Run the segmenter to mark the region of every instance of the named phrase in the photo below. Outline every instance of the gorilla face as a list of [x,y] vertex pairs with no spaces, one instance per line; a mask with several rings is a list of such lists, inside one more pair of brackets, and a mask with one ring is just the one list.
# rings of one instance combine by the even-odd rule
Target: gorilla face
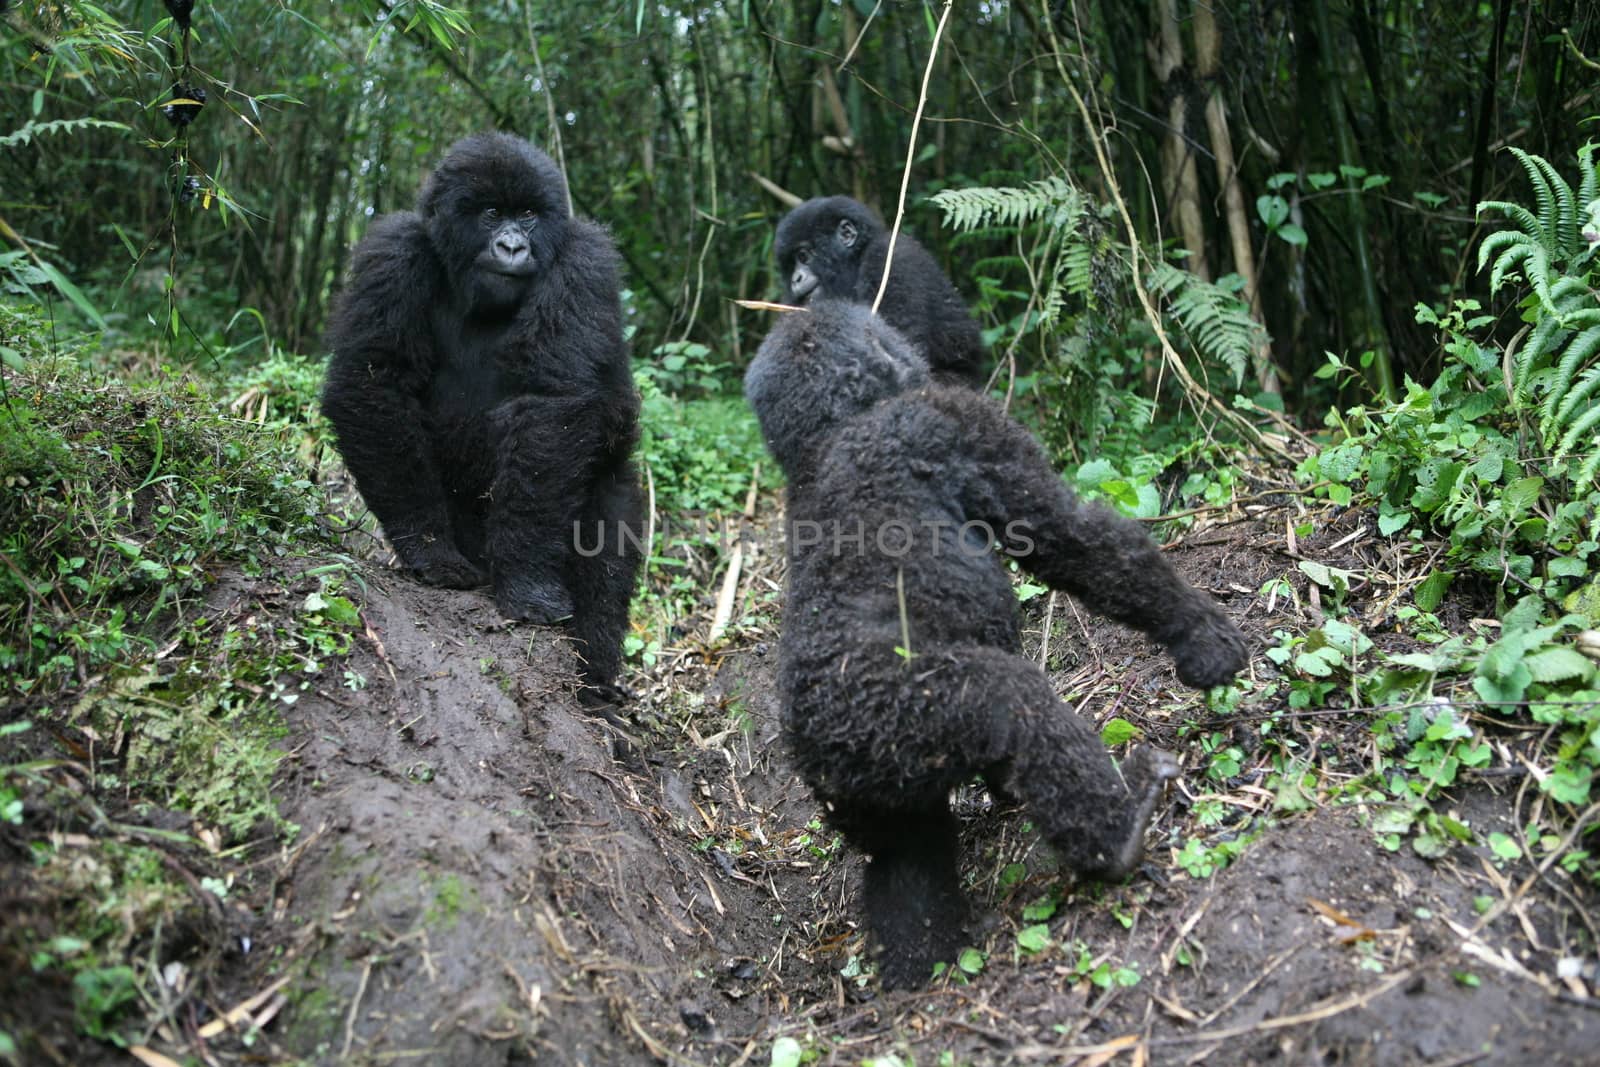
[[775,252],[784,277],[785,299],[791,303],[805,303],[814,293],[825,297],[856,298],[863,254],[872,241],[882,234],[883,228],[860,203],[845,197],[828,197],[807,202],[787,215],[778,226],[775,242]]
[[552,159],[522,140],[502,134],[478,134],[458,142],[423,187],[418,206],[435,250],[444,262],[451,285],[471,313],[507,311],[519,303],[533,278],[547,271],[566,236],[568,221],[565,184]]

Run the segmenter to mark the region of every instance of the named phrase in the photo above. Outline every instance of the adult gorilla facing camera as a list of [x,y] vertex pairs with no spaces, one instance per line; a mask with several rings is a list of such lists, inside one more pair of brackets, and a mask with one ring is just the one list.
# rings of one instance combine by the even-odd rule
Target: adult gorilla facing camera
[[1044,670],[1023,656],[1018,606],[1003,555],[1096,612],[1140,629],[1168,648],[1183,682],[1203,688],[1226,682],[1245,664],[1244,638],[1211,597],[1184,582],[1139,524],[1074,497],[1033,438],[993,401],[966,388],[933,384],[921,353],[865,306],[824,300],[779,319],[746,373],[745,392],[787,480],[789,576],[778,665],[785,735],[799,771],[846,840],[871,856],[863,886],[867,925],[879,945],[883,980],[890,986],[916,985],[960,948],[965,910],[957,869],[957,827],[948,802],[950,789],[980,774],[996,792],[1021,801],[1067,867],[1085,875],[1118,879],[1135,868],[1163,783],[1179,770],[1171,755],[1143,746],[1116,767],[1091,724],[1058,699]]
[[[785,301],[794,304],[829,298],[871,305],[876,299],[889,253],[889,231],[865,205],[845,196],[808,199],[779,221],[774,250],[783,279]],[[895,243],[893,266],[880,312],[883,319],[919,348],[938,379],[949,384],[981,385],[984,347],[978,326],[957,291],[925,248],[903,231]]]
[[620,644],[639,560],[640,492],[630,456],[636,441],[639,406],[622,331],[617,254],[605,229],[569,213],[564,178],[548,155],[515,136],[486,132],[457,141],[421,188],[416,208],[377,219],[358,247],[328,331],[331,358],[322,403],[347,466],[402,562],[428,583],[457,589],[490,584],[498,609],[509,618],[546,624],[569,617],[589,687],[609,688],[620,669]]

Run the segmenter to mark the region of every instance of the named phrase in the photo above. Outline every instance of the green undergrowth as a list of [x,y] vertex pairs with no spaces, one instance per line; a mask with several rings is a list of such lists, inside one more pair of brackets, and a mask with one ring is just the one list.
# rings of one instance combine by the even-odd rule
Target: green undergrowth
[[[228,405],[238,390],[178,375],[131,387],[44,352],[42,323],[12,306],[5,310],[8,347],[27,358],[7,362],[0,399],[0,694],[0,847],[27,917],[0,936],[1,1001],[15,1002],[29,988],[64,983],[71,988],[77,1030],[90,1037],[125,1044],[129,1020],[165,997],[157,966],[183,960],[230,890],[229,868],[248,846],[288,832],[270,792],[284,734],[282,712],[346,653],[358,618],[336,539],[319,517],[325,505],[302,460],[303,433],[239,416]],[[281,607],[216,595],[221,581],[259,580]]]
[[[1514,838],[1488,842],[1496,858],[1558,863],[1574,875],[1600,885],[1594,812],[1600,757],[1600,487],[1595,484],[1600,417],[1564,401],[1573,390],[1600,391],[1600,300],[1596,299],[1597,254],[1578,232],[1584,208],[1598,193],[1592,148],[1580,154],[1581,196],[1544,160],[1518,153],[1534,187],[1536,212],[1505,203],[1488,204],[1514,223],[1485,242],[1484,267],[1493,261],[1493,289],[1522,282],[1524,331],[1502,342],[1476,300],[1461,300],[1445,311],[1418,307],[1418,320],[1436,326],[1445,358],[1442,372],[1428,385],[1408,380],[1397,400],[1329,412],[1330,443],[1303,463],[1302,474],[1332,505],[1369,508],[1378,534],[1389,540],[1395,573],[1383,576],[1387,611],[1359,613],[1352,591],[1377,577],[1302,559],[1297,567],[1321,595],[1326,620],[1302,633],[1277,632],[1267,653],[1281,677],[1237,701],[1243,708],[1285,705],[1291,712],[1343,707],[1367,710],[1374,739],[1370,768],[1332,789],[1337,798],[1364,805],[1382,844],[1435,857],[1462,843],[1480,843],[1477,832],[1438,803],[1470,772],[1498,766],[1531,777],[1544,802]],[[1492,621],[1445,621],[1449,598],[1456,593],[1475,598]],[[1283,751],[1278,758],[1305,761],[1291,798],[1329,788],[1313,770],[1313,755]],[[1322,376],[1358,378],[1360,372],[1329,354]],[[1262,593],[1294,596],[1293,585],[1282,580]],[[1375,641],[1379,628],[1405,635],[1405,642]]]
[[[650,360],[635,362],[635,380],[642,398],[641,436],[637,457],[658,517],[640,587],[632,609],[634,625],[625,639],[625,651],[636,664],[651,667],[668,647],[681,641],[696,622],[703,630],[718,591],[714,582],[726,568],[740,539],[750,533],[740,518],[753,487],[759,493],[783,484],[781,474],[768,457],[755,417],[739,390],[739,377],[700,344],[663,345]],[[756,629],[773,619],[776,592],[746,589],[734,607],[727,632],[735,634]]]

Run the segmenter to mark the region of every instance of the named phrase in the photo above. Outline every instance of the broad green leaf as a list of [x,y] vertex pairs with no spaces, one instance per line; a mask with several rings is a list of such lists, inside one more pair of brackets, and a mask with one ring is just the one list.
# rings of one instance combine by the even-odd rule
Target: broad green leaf
[[1587,678],[1594,669],[1593,662],[1574,649],[1563,647],[1549,647],[1526,656],[1522,661],[1535,682],[1547,683],[1576,678]]
[[1436,570],[1417,586],[1413,594],[1414,602],[1419,609],[1429,612],[1436,610],[1449,586],[1453,577],[1450,571]]
[[1139,728],[1126,720],[1119,717],[1114,717],[1106,722],[1102,729],[1102,742],[1108,746],[1115,746],[1132,740],[1140,735]]
[[1038,923],[1023,928],[1016,934],[1016,943],[1024,952],[1037,953],[1044,950],[1051,942],[1048,925],[1044,923]]
[[792,1037],[786,1036],[779,1036],[773,1043],[770,1060],[770,1067],[797,1067],[801,1064],[803,1051],[798,1041]]

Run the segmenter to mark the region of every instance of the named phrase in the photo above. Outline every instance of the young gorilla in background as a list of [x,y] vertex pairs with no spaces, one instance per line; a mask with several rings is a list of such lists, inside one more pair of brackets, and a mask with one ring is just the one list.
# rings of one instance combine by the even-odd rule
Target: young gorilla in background
[[322,402],[347,466],[402,561],[428,583],[460,589],[490,583],[498,609],[509,618],[547,623],[570,616],[590,689],[607,690],[620,668],[620,645],[639,559],[638,543],[623,532],[642,529],[638,475],[630,460],[639,409],[621,324],[617,254],[607,233],[596,224],[570,216],[563,176],[549,157],[521,138],[489,132],[456,143],[421,188],[416,211],[379,218],[355,251],[349,280],[334,312],[327,339],[333,351]]
[[[784,281],[784,299],[793,305],[810,300],[832,298],[870,305],[875,301],[888,255],[889,232],[865,205],[847,197],[837,196],[806,201],[780,220],[775,239],[775,253]],[[938,380],[951,384],[981,385],[984,350],[980,331],[961,298],[930,254],[910,235],[902,232],[895,244],[895,257],[880,315],[921,350]]]
[[881,947],[881,976],[890,987],[919,983],[960,947],[965,910],[957,871],[957,825],[947,803],[950,789],[980,773],[998,793],[1020,800],[1067,866],[1084,875],[1118,879],[1136,867],[1155,803],[1178,764],[1163,751],[1142,747],[1116,768],[1092,725],[1058,700],[1044,671],[1022,656],[1018,605],[996,541],[1002,539],[1024,568],[1101,614],[1141,629],[1168,648],[1183,682],[1201,688],[1224,683],[1246,664],[1244,637],[1210,597],[1185,583],[1138,524],[1073,496],[1032,437],[989,399],[964,388],[930,384],[928,368],[913,346],[864,306],[825,300],[780,318],[749,368],[744,385],[770,449],[787,476],[789,580],[780,648],[779,680],[786,735],[799,770],[847,841],[871,855],[864,890],[867,924]]

